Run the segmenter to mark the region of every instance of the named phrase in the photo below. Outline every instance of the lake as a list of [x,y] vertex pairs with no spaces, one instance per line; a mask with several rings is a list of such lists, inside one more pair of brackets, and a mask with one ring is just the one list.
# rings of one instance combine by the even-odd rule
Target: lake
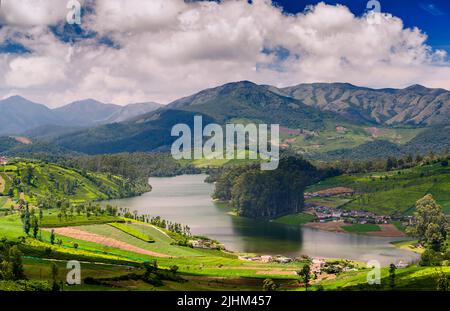
[[160,178],[150,178],[149,182],[152,186],[152,191],[137,197],[108,201],[111,204],[128,208],[132,211],[136,210],[141,214],[149,214],[153,216],[160,216],[168,220],[177,222],[190,227],[193,234],[204,235],[222,242],[227,249],[234,251],[297,257],[301,255],[306,255],[314,257],[341,258],[347,258],[366,262],[370,260],[377,260],[384,265],[401,261],[408,262],[418,259],[418,255],[408,251],[396,248],[388,242],[402,238],[392,238],[368,236],[346,233],[337,233],[302,227],[278,224],[266,221],[259,221],[228,215],[229,209],[212,201],[211,196],[215,185],[204,183],[205,175],[183,175],[178,177]]

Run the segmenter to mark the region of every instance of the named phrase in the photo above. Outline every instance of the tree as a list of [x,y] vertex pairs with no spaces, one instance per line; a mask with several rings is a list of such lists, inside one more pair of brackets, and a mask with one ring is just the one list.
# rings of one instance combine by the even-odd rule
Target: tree
[[33,184],[32,183],[34,172],[33,166],[28,165],[25,171],[24,178],[25,182],[29,185]]
[[306,292],[308,289],[309,283],[311,276],[310,274],[311,270],[310,263],[308,263],[304,265],[301,270],[297,272],[297,276],[298,274],[302,279],[304,283],[305,288]]
[[157,270],[158,265],[156,260],[155,259],[152,263],[148,262],[144,262],[143,265],[144,270],[145,268],[144,278],[147,279],[149,278],[151,274],[155,273]]
[[441,253],[430,248],[428,248],[421,254],[421,258],[420,265],[423,266],[441,266],[441,263],[444,259],[442,254]]
[[23,220],[23,226],[24,232],[28,235],[29,235],[31,227],[30,218],[30,213],[28,207],[27,207],[25,211],[25,212]]
[[55,236],[54,229],[51,230],[50,241],[53,246],[55,243]]
[[441,206],[437,204],[431,195],[427,195],[416,202],[415,223],[406,230],[408,234],[418,237],[420,242],[433,249],[434,250],[439,251],[443,249],[447,236],[448,225],[446,217]]
[[440,291],[448,291],[450,286],[450,278],[447,274],[442,271],[440,271],[437,275],[437,290]]
[[51,265],[51,272],[52,286],[52,290],[55,291],[59,291],[60,288],[57,281],[58,273],[58,266],[55,264],[57,263],[52,262]]
[[35,217],[33,217],[33,237],[36,239],[38,235],[39,231],[39,223],[37,218]]
[[265,279],[263,282],[263,291],[276,291],[278,288],[277,284],[271,279]]
[[389,267],[389,284],[392,289],[395,287],[395,276],[396,278],[395,272],[397,268],[398,267],[394,266],[396,265],[391,263]]
[[397,167],[397,162],[396,158],[392,157],[389,157],[386,162],[386,170],[389,171],[396,167]]
[[10,266],[12,274],[13,279],[16,280],[25,279],[25,276],[22,261],[22,255],[17,246],[15,245],[11,247],[10,247],[8,256],[9,258]]

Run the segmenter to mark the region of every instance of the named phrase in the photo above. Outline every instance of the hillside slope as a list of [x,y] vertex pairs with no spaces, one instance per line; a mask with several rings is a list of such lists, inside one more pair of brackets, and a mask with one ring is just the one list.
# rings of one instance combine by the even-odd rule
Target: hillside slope
[[104,174],[81,171],[44,162],[19,159],[13,159],[0,171],[0,177],[6,182],[3,191],[0,195],[6,196],[10,196],[15,200],[23,197],[30,202],[35,202],[40,198],[49,196],[60,198],[66,198],[73,202],[80,202],[133,196],[149,190],[148,185],[128,180],[121,177]]
[[245,81],[244,82],[232,83],[213,89],[209,89],[176,101],[165,107],[121,123],[105,125],[59,137],[53,141],[68,149],[91,154],[100,153],[105,153],[160,150],[169,148],[174,139],[170,136],[172,127],[176,124],[181,123],[188,124],[193,128],[194,115],[202,115],[204,124],[213,123],[224,124],[239,118],[245,118],[257,123],[273,123],[296,128],[315,130],[324,129],[326,122],[337,124],[346,120],[333,112],[322,112],[317,109],[303,105],[300,101],[271,92],[264,87]]
[[409,215],[414,211],[415,202],[427,194],[432,194],[437,203],[441,205],[446,213],[450,213],[450,168],[439,163],[434,164],[414,167],[409,169],[397,170],[386,172],[365,173],[339,176],[330,178],[320,182],[308,188],[307,191],[312,192],[335,187],[347,187],[355,190],[356,194],[350,198],[350,202],[347,203],[342,207],[349,210],[363,210],[373,212],[378,214]]

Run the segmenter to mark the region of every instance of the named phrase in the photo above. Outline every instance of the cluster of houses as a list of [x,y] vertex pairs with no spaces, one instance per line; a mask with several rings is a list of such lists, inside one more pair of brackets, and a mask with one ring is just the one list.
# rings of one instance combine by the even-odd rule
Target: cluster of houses
[[341,209],[324,206],[311,206],[310,204],[308,211],[313,214],[317,217],[316,221],[322,223],[332,221],[343,221],[347,223],[358,224],[387,224],[392,220],[391,216],[387,215],[377,215],[373,213],[365,211],[359,210],[345,211]]
[[[413,219],[412,216],[406,216],[396,217],[388,215],[378,215],[371,212],[360,210],[356,210],[346,211],[342,209],[325,206],[312,203],[305,203],[306,211],[316,216],[317,220],[315,221],[323,223],[333,221],[344,221],[345,223],[358,224],[387,224],[393,221],[401,221],[405,224],[410,224]],[[335,187],[311,193],[305,193],[305,199],[312,198],[324,198],[337,196],[342,197],[351,196],[355,194],[354,189],[343,187]]]
[[255,257],[249,256],[239,256],[238,258],[241,260],[259,262],[265,263],[274,262],[281,263],[285,264],[294,261],[294,259],[287,257],[279,255],[275,256],[267,255],[263,255],[259,256],[253,256]]
[[360,210],[356,210],[346,211],[338,208],[334,208],[325,206],[315,205],[308,204],[306,211],[316,216],[316,222],[323,223],[333,221],[343,221],[350,224],[387,224],[393,221],[401,221],[405,225],[409,225],[413,220],[413,216],[401,216],[379,215],[375,214],[371,212]]
[[221,244],[215,241],[206,239],[194,239],[196,240],[191,240],[189,241],[191,244],[193,248],[208,249],[220,250],[225,248],[224,247],[223,244]]

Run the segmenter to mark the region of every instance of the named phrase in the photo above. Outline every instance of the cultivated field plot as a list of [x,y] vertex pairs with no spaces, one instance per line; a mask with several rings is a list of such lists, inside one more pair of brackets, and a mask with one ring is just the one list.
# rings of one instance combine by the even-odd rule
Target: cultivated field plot
[[134,228],[143,232],[151,236],[155,239],[156,243],[150,243],[143,241],[109,225],[105,224],[103,225],[93,225],[77,227],[80,230],[117,240],[142,249],[166,255],[167,256],[199,256],[198,252],[194,249],[170,244],[175,241],[150,225],[129,225]]
[[106,236],[100,235],[93,233],[85,231],[78,227],[66,227],[62,228],[58,228],[54,229],[54,232],[60,235],[99,244],[136,253],[141,254],[157,257],[169,257],[168,255],[159,253],[141,248],[124,242],[120,240]]

